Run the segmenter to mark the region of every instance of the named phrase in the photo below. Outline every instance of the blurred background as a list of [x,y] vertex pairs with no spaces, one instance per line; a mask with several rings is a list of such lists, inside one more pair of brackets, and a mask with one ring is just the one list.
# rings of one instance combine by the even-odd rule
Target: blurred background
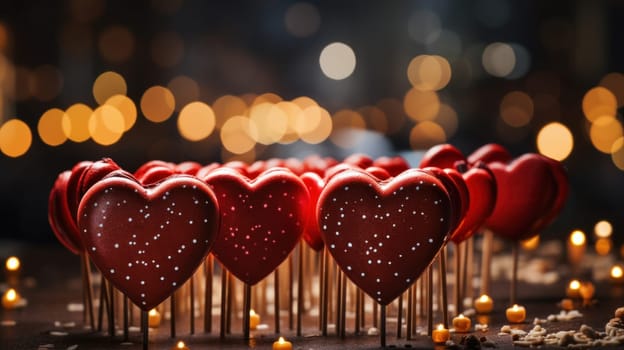
[[612,226],[618,250],[622,243],[624,196],[624,143],[621,108],[624,103],[624,1],[512,1],[508,0],[446,1],[285,1],[216,2],[195,0],[73,0],[57,1],[1,1],[0,7],[0,238],[28,242],[46,243],[56,241],[47,223],[47,197],[58,173],[81,161],[110,157],[130,172],[148,160],[219,162],[322,155],[339,159],[360,151],[373,157],[402,155],[416,165],[423,151],[438,143],[451,143],[467,154],[484,144],[494,142],[506,146],[514,156],[535,151],[563,162],[569,171],[571,195],[559,219],[542,234],[547,237],[564,237],[576,228],[592,233],[595,223],[604,219]]

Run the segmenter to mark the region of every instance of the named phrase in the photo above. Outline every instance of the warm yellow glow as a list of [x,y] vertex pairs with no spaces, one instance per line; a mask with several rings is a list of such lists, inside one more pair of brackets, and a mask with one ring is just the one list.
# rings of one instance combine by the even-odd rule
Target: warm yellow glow
[[92,92],[94,97],[98,104],[105,104],[108,99],[114,95],[126,95],[127,91],[127,86],[124,78],[119,74],[110,70],[99,75],[96,79],[93,84]]
[[585,116],[589,121],[596,121],[599,117],[608,116],[614,117],[616,115],[617,101],[613,93],[604,87],[599,86],[591,89],[584,95],[582,103],[582,109]]
[[326,46],[322,51],[320,55],[319,61],[321,69],[324,75],[331,79],[337,80],[341,80],[351,76],[356,66],[356,57],[354,51],[346,44],[339,42],[335,42]]
[[349,109],[344,109],[336,112],[332,117],[333,125],[333,130],[330,136],[330,141],[340,147],[345,148],[353,147],[359,140],[358,134],[354,133],[349,133],[348,131],[353,129],[362,130],[366,128],[366,124],[361,114],[356,111]]
[[291,5],[286,11],[284,18],[284,22],[287,32],[293,36],[298,37],[308,37],[318,31],[321,21],[320,15],[315,5],[307,2],[298,2]]
[[452,137],[456,133],[459,123],[456,111],[449,105],[442,103],[436,116],[434,121],[442,127],[446,135],[447,139]]
[[12,302],[16,300],[17,300],[18,295],[15,289],[11,288],[5,293],[5,297],[7,301]]
[[184,342],[182,341],[178,341],[178,343],[176,345],[177,348],[180,349],[184,349],[186,346]]
[[438,324],[437,326],[437,330],[441,330],[445,329],[444,325],[442,324]]
[[296,127],[297,127],[297,122],[303,112],[301,108],[296,104],[292,102],[288,101],[280,101],[275,106],[285,113],[287,120],[287,127],[285,133],[279,141],[279,143],[288,144],[297,141],[299,138]]
[[148,313],[149,316],[155,316],[160,313],[155,309],[151,309]]
[[192,102],[200,99],[200,88],[198,83],[194,80],[187,76],[181,75],[175,77],[169,82],[167,86],[174,96],[176,103],[176,110],[178,110],[184,106]]
[[44,143],[51,146],[57,146],[64,143],[67,139],[67,136],[64,132],[62,126],[62,120],[65,112],[63,110],[56,108],[51,108],[42,114],[38,122],[37,129],[39,136]]
[[237,96],[229,95],[224,95],[215,100],[212,105],[216,120],[216,127],[220,129],[227,119],[236,115],[245,115],[247,108],[247,103],[241,98]]
[[412,59],[408,65],[407,74],[408,79],[414,88],[423,91],[435,91],[443,89],[449,82],[451,78],[451,68],[449,62],[443,57],[435,55],[419,55]]
[[624,136],[619,138],[613,143],[611,151],[611,155],[612,161],[617,168],[623,171],[624,171]]
[[533,117],[534,111],[534,105],[533,101],[529,95],[520,91],[513,91],[506,94],[501,101],[500,108],[500,115],[504,122],[513,127],[521,127],[527,125]]
[[274,104],[276,104],[282,101],[283,101],[282,97],[275,93],[268,92],[260,95],[256,96],[251,104],[251,107],[265,103]]
[[192,102],[184,107],[180,113],[177,122],[178,130],[183,137],[191,141],[199,141],[209,136],[213,132],[215,125],[215,117],[211,107],[202,102]]
[[105,104],[95,109],[91,116],[88,123],[88,129],[94,142],[106,146],[114,144],[120,139],[123,134],[125,126],[124,117],[118,109],[110,105]]
[[538,133],[536,142],[539,153],[555,160],[561,161],[567,158],[572,151],[574,144],[573,136],[569,129],[563,124],[557,122],[553,122],[544,126]]
[[613,72],[604,76],[600,81],[599,85],[606,88],[613,93],[616,98],[617,102],[617,107],[621,107],[624,106],[624,74],[617,72]]
[[612,153],[612,149],[614,144],[619,138],[623,136],[623,128],[619,120],[611,116],[602,116],[595,120],[590,127],[590,138],[595,148],[601,152],[608,154]]
[[223,147],[228,151],[235,154],[243,154],[253,149],[256,143],[257,135],[256,126],[250,120],[250,119],[244,116],[232,116],[222,126],[220,132],[220,136]]
[[257,137],[256,141],[261,144],[268,145],[279,141],[286,132],[288,125],[288,118],[284,111],[273,104],[274,103],[264,102],[253,106],[252,106],[249,112],[249,119],[256,125],[257,131]]
[[70,140],[76,142],[83,142],[89,139],[90,135],[88,126],[89,120],[93,111],[89,106],[81,103],[76,103],[67,109],[62,119],[62,127],[63,131]]
[[153,86],[146,90],[143,95],[140,102],[141,111],[148,120],[159,123],[168,119],[172,114],[175,108],[175,98],[170,90],[162,86]]
[[570,281],[568,289],[569,288],[571,290],[579,290],[581,285],[580,281],[575,279],[575,280]]
[[9,271],[18,271],[21,265],[20,261],[17,257],[13,256],[12,256],[8,258],[5,263],[6,269]]
[[124,95],[114,95],[106,100],[105,104],[115,107],[122,115],[124,119],[124,132],[130,130],[134,125],[136,121],[137,115],[137,111],[136,106],[133,100]]
[[306,96],[301,96],[292,100],[292,102],[299,106],[302,110],[304,110],[309,107],[316,106],[318,106],[317,102],[311,98]]
[[604,238],[609,238],[612,234],[612,226],[610,222],[606,220],[601,220],[596,223],[594,227],[594,232],[597,237]]
[[433,91],[421,91],[415,88],[411,88],[406,94],[404,98],[403,104],[405,112],[412,120],[417,121],[434,120],[440,109],[440,101],[437,93]]
[[586,238],[585,233],[579,230],[575,230],[570,234],[570,238],[569,239],[571,244],[575,246],[580,246],[584,245],[586,241]]
[[167,31],[156,34],[151,43],[151,58],[156,64],[164,68],[171,68],[180,62],[184,55],[184,42],[178,33]]
[[0,152],[1,152],[10,157],[19,157],[26,153],[30,147],[32,142],[32,134],[30,129],[26,123],[18,119],[10,119],[0,126]]
[[384,111],[376,106],[365,106],[357,110],[364,119],[368,129],[376,131],[383,134],[387,132],[388,128],[388,122]]
[[610,272],[610,276],[615,279],[621,279],[623,276],[624,278],[624,269],[621,267],[623,266],[615,265],[611,268]]
[[437,144],[444,143],[446,140],[446,135],[442,127],[436,123],[431,121],[424,121],[415,125],[412,129],[410,133],[410,145],[412,149],[421,150],[427,149]]
[[528,239],[521,241],[521,246],[523,249],[528,251],[536,249],[539,245],[540,240],[540,236],[536,235]]
[[512,73],[516,65],[516,55],[512,46],[508,44],[499,42],[489,44],[484,50],[482,57],[482,64],[485,70],[490,74],[497,77],[506,77]]
[[331,117],[328,111],[323,108],[316,106],[306,108],[302,113],[300,120],[304,119],[304,122],[299,124],[298,132],[301,139],[303,141],[310,144],[317,144],[323,142],[328,138],[332,131],[333,126]]
[[612,241],[608,238],[598,238],[596,241],[595,246],[595,250],[598,255],[605,256],[609,254],[612,248]]
[[135,43],[134,35],[125,27],[118,25],[113,25],[103,30],[100,35],[98,43],[98,47],[101,55],[107,61],[115,63],[120,63],[128,60],[133,54]]

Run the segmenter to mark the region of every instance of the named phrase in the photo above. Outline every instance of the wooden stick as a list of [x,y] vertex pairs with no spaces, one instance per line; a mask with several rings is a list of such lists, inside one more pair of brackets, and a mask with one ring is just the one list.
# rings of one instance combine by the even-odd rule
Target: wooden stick
[[176,337],[176,324],[175,326],[176,320],[176,306],[175,295],[175,291],[171,294],[170,299],[170,336],[172,339]]
[[512,256],[513,260],[512,265],[512,275],[510,293],[510,304],[513,305],[517,303],[517,275],[518,271],[519,251],[519,241],[514,241],[512,244]]
[[213,258],[212,254],[209,254],[204,264],[205,268],[205,284],[204,307],[204,332],[208,333],[212,332],[212,313],[213,281],[214,270],[213,265]]
[[82,251],[81,255],[82,263],[84,270],[84,278],[83,294],[85,294],[86,304],[84,304],[84,309],[87,310],[90,322],[91,330],[95,329],[94,307],[93,304],[93,289],[91,279],[91,269],[90,262],[87,253]]
[[448,301],[447,292],[446,269],[446,252],[447,246],[446,248],[446,244],[440,251],[438,258],[440,263],[440,273],[441,297],[441,301],[443,316],[443,321],[444,327],[448,329],[449,326],[448,321]]
[[226,331],[227,296],[228,282],[227,274],[228,274],[227,270],[222,265],[221,272],[221,293],[220,316],[220,338],[221,340],[225,339]]
[[460,244],[455,244],[455,289],[455,299],[456,315],[458,315],[462,312],[463,306],[461,291],[461,287],[462,283],[461,278],[461,261],[462,263],[461,254],[461,249]]
[[342,325],[341,318],[342,315],[341,310],[342,310],[341,305],[342,298],[341,298],[343,286],[342,283],[342,271],[338,268],[336,278],[337,278],[336,291],[336,307],[335,312],[336,318],[335,322],[336,328],[336,334],[339,335],[341,334],[340,326]]
[[343,340],[346,335],[346,303],[347,281],[345,273],[341,272],[340,275],[342,288],[340,298],[340,324],[339,331],[340,329],[339,335]]
[[493,232],[489,230],[485,230],[483,233],[482,249],[481,276],[481,283],[480,294],[489,294],[490,276],[491,268],[491,264],[493,244]]
[[235,282],[234,278],[233,278],[231,273],[228,272],[226,276],[227,276],[227,284],[228,286],[226,296],[227,294],[227,301],[226,324],[226,333],[231,334],[232,317],[234,305],[234,300],[236,295]]
[[128,297],[124,295],[123,300],[123,340],[124,342],[128,342],[129,338],[129,331],[128,304]]
[[375,300],[374,299],[372,300],[373,304],[373,327],[376,328],[377,328],[379,324],[378,320],[379,306]]
[[195,334],[195,306],[194,308],[195,302],[195,298],[194,277],[194,273],[190,278],[189,282],[190,296],[190,333],[191,335]]
[[279,289],[280,285],[279,276],[279,266],[274,272],[274,315],[275,331],[276,335],[280,333],[280,293]]
[[386,305],[381,305],[380,308],[381,308],[380,317],[381,318],[380,323],[380,344],[382,348],[386,348]]
[[466,268],[465,283],[466,287],[465,296],[471,300],[475,299],[474,298],[473,278],[474,274],[474,237],[470,237],[467,241],[466,254]]
[[433,266],[430,265],[428,268],[427,286],[428,306],[427,316],[428,326],[428,336],[431,337],[433,329]]
[[361,319],[363,310],[361,308],[362,296],[361,291],[360,289],[356,287],[356,298],[355,305],[356,303],[355,314],[355,326],[354,324],[355,331],[355,335],[359,335],[360,331],[360,327],[361,323],[363,326],[363,323]]
[[105,293],[106,287],[105,285],[106,281],[103,276],[104,275],[101,275],[100,284],[100,295],[98,313],[98,319],[97,332],[101,332],[103,328],[103,318],[104,308],[106,304],[107,301],[105,297]]
[[327,330],[328,326],[328,315],[329,293],[329,254],[328,250],[325,246],[323,249],[323,262],[322,281],[321,308],[321,316],[320,314],[321,322],[321,330],[322,336],[327,336],[328,332]]
[[397,324],[397,339],[400,339],[402,336],[402,331],[403,311],[403,294],[400,294],[398,298],[398,303]]
[[413,290],[414,286],[414,285],[410,286],[407,292],[407,301],[406,330],[406,340],[411,340],[412,336],[412,332],[413,312],[413,293],[412,288]]
[[250,338],[250,326],[251,292],[251,286],[245,282],[243,293],[243,319],[242,321],[243,337],[246,343]]
[[142,349],[144,350],[148,350],[149,338],[148,316],[147,311],[141,310],[141,327],[143,336],[142,339]]
[[302,319],[304,308],[304,279],[303,275],[304,265],[304,245],[302,241],[300,241],[298,251],[299,251],[298,270],[298,277],[297,292],[297,319],[296,334],[298,337],[302,336]]
[[115,335],[115,294],[113,285],[110,281],[107,283],[108,289],[108,297],[109,301],[108,314],[108,330],[109,336],[114,337]]
[[467,296],[468,283],[467,279],[468,251],[468,241],[463,241],[460,245],[462,264],[460,271],[461,271],[461,284],[460,288],[461,294],[462,310],[463,308],[463,303]]
[[293,254],[291,253],[288,257],[288,280],[289,278],[288,285],[288,316],[289,330],[293,331],[294,327],[294,267]]

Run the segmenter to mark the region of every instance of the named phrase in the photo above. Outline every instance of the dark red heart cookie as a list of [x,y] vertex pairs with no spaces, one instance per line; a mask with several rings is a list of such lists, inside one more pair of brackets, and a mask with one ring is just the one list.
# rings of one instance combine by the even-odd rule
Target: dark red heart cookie
[[222,168],[210,172],[203,180],[213,189],[219,202],[221,219],[220,234],[213,248],[213,254],[224,266],[240,280],[250,285],[254,285],[276,269],[287,257],[300,239],[306,223],[309,203],[309,196],[305,185],[300,178],[285,168],[276,168],[265,171],[252,180],[242,175],[234,169]]
[[304,241],[312,248],[317,251],[320,251],[324,245],[316,217],[317,202],[321,192],[325,185],[325,182],[317,173],[310,171],[303,173],[300,177],[304,184],[305,184],[309,194],[308,217],[303,234]]
[[465,156],[457,148],[450,144],[440,144],[430,148],[423,156],[420,163],[420,168],[432,167],[445,168],[455,168],[455,163],[458,161],[465,161]]
[[399,156],[394,157],[380,157],[374,160],[373,166],[382,168],[386,170],[391,176],[396,176],[403,172],[403,171],[407,170],[411,167],[404,158]]
[[125,176],[109,176],[99,181],[88,190],[80,203],[78,215],[78,224],[85,246],[92,260],[106,278],[143,310],[148,310],[158,305],[189,278],[207,255],[217,235],[219,223],[218,206],[214,194],[206,184],[190,176],[178,175],[166,179],[152,187],[144,187],[139,182]]
[[71,171],[67,170],[59,174],[51,190],[48,201],[48,221],[53,232],[61,244],[74,254],[79,254],[84,251],[81,237],[79,234],[76,223],[73,219],[74,216],[69,209],[67,197],[67,184],[71,175]]
[[498,144],[491,143],[482,146],[476,150],[470,155],[468,156],[467,160],[469,164],[475,164],[480,161],[484,162],[485,164],[489,164],[495,162],[505,163],[509,163],[513,158],[507,149],[502,146]]
[[330,179],[320,195],[317,214],[320,228],[327,248],[343,271],[356,285],[382,305],[387,305],[407,289],[430,264],[446,240],[452,215],[452,210],[449,196],[441,181],[431,175],[416,169],[407,170],[396,177],[385,181],[379,181],[363,171],[350,169],[339,173]]

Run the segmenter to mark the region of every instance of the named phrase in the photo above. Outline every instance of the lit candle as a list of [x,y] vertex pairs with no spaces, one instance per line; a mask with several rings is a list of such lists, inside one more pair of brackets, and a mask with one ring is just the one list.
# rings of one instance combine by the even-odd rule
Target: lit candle
[[6,309],[13,309],[18,307],[20,302],[21,297],[20,296],[16,291],[15,289],[11,288],[5,292],[5,293],[2,298],[2,306]]
[[521,323],[525,320],[526,316],[526,311],[524,307],[516,304],[515,304],[511,307],[506,309],[506,317],[509,322],[514,323]]
[[175,346],[170,349],[172,350],[190,350],[183,341],[178,341]]
[[593,297],[595,292],[595,288],[593,284],[590,282],[585,282],[583,283],[582,283],[579,289],[579,292],[581,296],[584,301],[584,303],[588,303]]
[[260,316],[257,314],[255,312],[252,308],[249,312],[249,325],[251,330],[255,330],[260,323]]
[[452,323],[455,330],[455,332],[461,333],[468,332],[471,326],[471,320],[463,315],[464,314],[459,314],[459,315],[453,318]]
[[541,236],[537,235],[525,240],[521,240],[521,246],[524,250],[529,251],[536,249],[539,245],[540,239],[540,237]]
[[566,289],[566,295],[570,298],[576,298],[580,297],[580,293],[579,292],[581,284],[577,279],[570,281],[567,288]]
[[568,298],[565,298],[561,300],[560,305],[561,309],[568,311],[572,310],[574,307],[574,303],[572,299]]
[[21,263],[19,259],[14,256],[12,256],[6,259],[5,265],[7,281],[9,285],[16,285],[19,278]]
[[151,309],[148,313],[148,324],[150,328],[158,328],[161,322],[161,314],[155,309]]
[[441,344],[444,343],[450,339],[450,334],[449,330],[445,328],[443,324],[439,324],[436,328],[436,329],[432,330],[432,338],[433,342],[437,344]]
[[292,350],[292,343],[284,339],[283,337],[279,337],[279,339],[273,343],[272,348],[274,350]]
[[610,275],[611,281],[620,284],[624,282],[624,269],[619,265],[614,265],[610,270]]
[[567,246],[567,250],[569,262],[575,265],[580,263],[583,258],[585,250],[586,244],[586,238],[585,233],[579,230],[575,230],[570,234]]
[[486,294],[482,294],[479,298],[475,299],[474,304],[474,306],[477,312],[481,314],[485,314],[490,313],[493,309],[493,300]]

